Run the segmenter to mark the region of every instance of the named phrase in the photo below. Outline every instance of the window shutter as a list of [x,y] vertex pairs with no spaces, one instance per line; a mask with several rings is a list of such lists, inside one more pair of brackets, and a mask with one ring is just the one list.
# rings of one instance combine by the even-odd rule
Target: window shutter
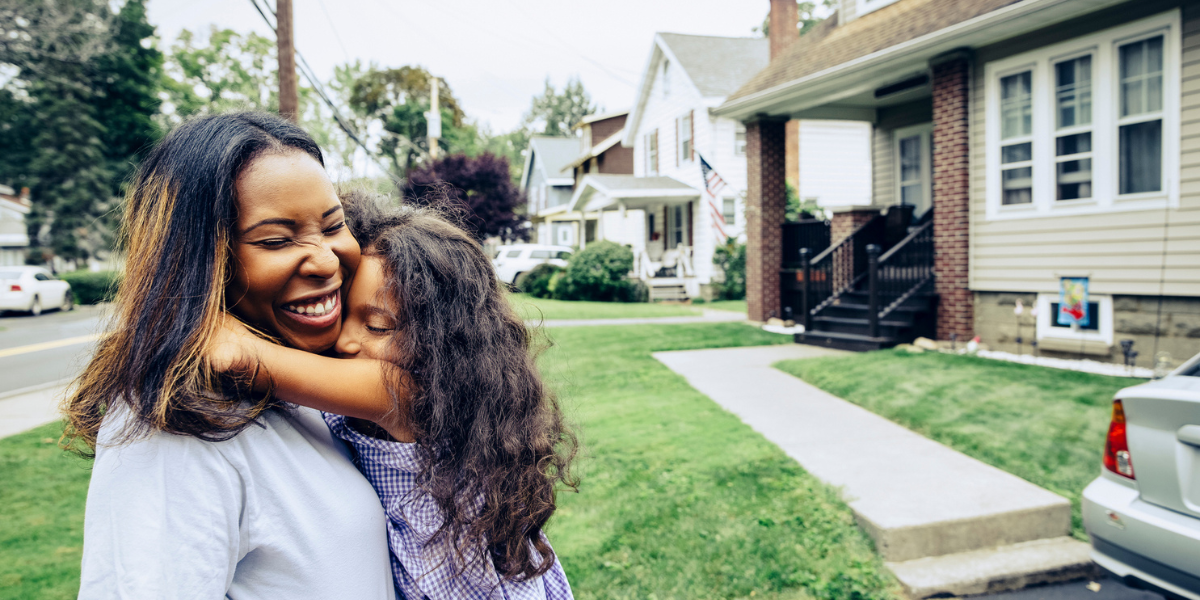
[[689,147],[690,153],[689,160],[695,160],[695,148],[696,142],[694,134],[694,126],[695,112],[693,109],[689,115]]
[[655,152],[653,158],[653,171],[657,176],[659,169],[659,156],[660,148],[659,143],[658,128],[653,131],[654,143]]
[[692,232],[693,230],[693,205],[690,201],[687,205],[687,230],[686,234],[687,244],[689,247],[693,246]]
[[675,156],[676,160],[675,163],[677,167],[680,165],[680,142],[681,144],[680,135],[680,118],[675,118]]

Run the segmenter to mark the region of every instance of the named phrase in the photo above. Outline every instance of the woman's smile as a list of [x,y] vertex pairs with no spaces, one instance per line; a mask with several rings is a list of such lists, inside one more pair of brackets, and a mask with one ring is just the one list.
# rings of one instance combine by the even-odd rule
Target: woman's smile
[[312,296],[283,305],[280,311],[283,317],[293,320],[299,324],[317,329],[324,329],[337,323],[341,316],[342,301],[339,288],[320,296]]

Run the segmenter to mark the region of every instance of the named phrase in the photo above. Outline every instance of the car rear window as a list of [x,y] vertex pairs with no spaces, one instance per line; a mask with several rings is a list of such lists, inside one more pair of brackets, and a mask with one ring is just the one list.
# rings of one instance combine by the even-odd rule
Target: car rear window
[[533,250],[531,254],[530,258],[535,259],[547,259],[551,258],[551,251],[547,250]]
[[509,258],[517,258],[521,256],[522,250],[518,249],[519,250],[511,250],[507,252],[506,257]]
[[21,271],[0,271],[0,279],[19,279],[21,275]]

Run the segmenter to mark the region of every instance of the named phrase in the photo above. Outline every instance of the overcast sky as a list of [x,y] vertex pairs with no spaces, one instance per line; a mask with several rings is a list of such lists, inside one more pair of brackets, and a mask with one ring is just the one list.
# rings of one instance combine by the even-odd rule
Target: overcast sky
[[[335,65],[357,59],[387,67],[417,64],[446,79],[468,116],[500,132],[516,128],[533,95],[541,93],[546,76],[559,88],[570,76],[578,75],[593,98],[609,111],[630,106],[656,31],[729,36],[750,36],[752,27],[760,25],[769,8],[768,0],[608,0],[604,2],[568,0],[293,0],[296,46],[321,78],[328,80]],[[149,18],[168,47],[181,30],[206,31],[211,26],[272,35],[249,0],[149,0]]]

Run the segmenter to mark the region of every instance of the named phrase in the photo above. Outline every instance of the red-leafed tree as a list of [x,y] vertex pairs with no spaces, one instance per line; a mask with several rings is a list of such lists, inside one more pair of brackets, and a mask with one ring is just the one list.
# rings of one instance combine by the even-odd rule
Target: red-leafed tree
[[526,216],[518,211],[528,203],[522,191],[512,182],[507,159],[486,152],[476,157],[457,154],[431,161],[410,171],[403,192],[406,201],[421,205],[432,205],[460,213],[462,226],[480,240],[494,236],[506,241],[529,240],[530,231]]

